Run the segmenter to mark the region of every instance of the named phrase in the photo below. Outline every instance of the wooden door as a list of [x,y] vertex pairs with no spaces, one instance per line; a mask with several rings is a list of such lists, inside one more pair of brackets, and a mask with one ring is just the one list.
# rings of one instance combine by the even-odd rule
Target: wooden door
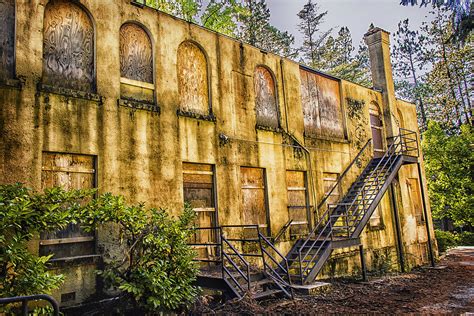
[[[95,157],[87,155],[68,154],[58,153],[44,152],[42,158],[42,189],[54,187],[61,187],[66,190],[77,189],[90,189],[95,187]],[[95,235],[93,232],[87,233],[82,230],[78,224],[70,224],[67,228],[54,232],[45,232],[40,234],[40,255],[45,255],[54,254],[53,259],[75,258],[80,257],[90,256],[95,254]]]
[[[217,215],[215,205],[214,176],[214,169],[213,165],[205,164],[189,163],[185,162],[183,165],[183,187],[184,201],[190,204],[193,208],[197,215],[195,222],[196,227],[205,228],[217,227]],[[216,231],[211,229],[197,229],[191,243],[202,244],[195,247],[199,258],[208,259],[216,255],[216,247],[212,246],[206,246],[205,244],[217,243]]]
[[265,172],[262,168],[240,167],[241,175],[241,197],[242,195],[241,211],[243,215],[243,224],[257,224],[268,232],[268,224],[265,179]]
[[381,118],[381,114],[378,106],[372,103],[369,109],[370,120],[372,135],[372,141],[374,152],[374,157],[382,157],[384,153],[383,144],[382,122]]
[[296,238],[307,234],[309,227],[310,212],[308,195],[307,194],[306,175],[304,171],[286,171],[286,177],[289,219],[293,220],[290,226],[290,238]]

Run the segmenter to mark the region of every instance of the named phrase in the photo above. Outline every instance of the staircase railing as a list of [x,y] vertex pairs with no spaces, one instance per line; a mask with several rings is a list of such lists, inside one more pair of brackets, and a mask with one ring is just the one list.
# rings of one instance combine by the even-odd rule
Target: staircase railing
[[[246,292],[251,290],[250,264],[244,258],[234,246],[221,234],[221,240],[222,244],[221,246],[222,268],[222,276],[224,280],[232,280],[229,284],[233,284],[239,289],[242,294]],[[237,277],[241,277],[245,281],[244,287],[234,276],[231,270],[227,266],[228,262],[235,270],[238,274]],[[241,269],[238,264],[232,257],[238,258],[240,263],[245,269]],[[227,253],[227,246],[229,250],[230,248],[230,253]]]
[[[399,129],[399,135],[392,138],[392,141],[382,158],[379,159],[377,164],[365,179],[374,179],[370,181],[365,181],[363,185],[351,202],[346,203],[340,202],[333,207],[328,207],[301,246],[298,251],[299,266],[301,281],[303,284],[306,273],[311,268],[311,264],[317,257],[327,246],[328,242],[333,240],[334,236],[334,231],[338,226],[333,227],[341,217],[344,217],[344,227],[347,231],[346,237],[350,238],[353,231],[359,223],[360,218],[364,216],[366,211],[372,203],[371,199],[377,195],[378,191],[383,184],[380,180],[382,172],[384,176],[386,175],[397,161],[398,155],[419,156],[418,140],[416,132],[411,131],[404,129]],[[326,202],[330,195],[340,183],[343,177],[367,148],[371,141],[369,140],[347,168],[346,168],[330,191],[325,196],[318,206],[319,208]],[[356,212],[348,213],[355,205],[357,205]],[[360,203],[355,203],[361,197],[362,209],[360,209]],[[310,260],[306,260],[315,249],[317,250],[311,255]],[[356,181],[362,179],[362,173]],[[372,183],[367,187],[368,182]]]
[[48,295],[44,294],[36,294],[38,295],[20,296],[12,297],[0,298],[0,305],[4,305],[21,302],[22,303],[21,308],[21,316],[28,316],[29,312],[28,301],[34,301],[43,300],[48,302],[52,306],[53,310],[52,315],[59,316],[59,306],[56,300],[52,297]]
[[[417,136],[416,132],[404,129],[399,129],[399,135],[388,139],[392,141],[389,147],[372,171],[367,177],[370,181],[365,181],[363,185],[351,202],[347,203],[337,203],[336,208],[340,210],[331,216],[334,223],[341,217],[345,218],[342,231],[346,230],[346,235],[349,239],[352,235],[360,220],[364,216],[366,211],[370,208],[372,201],[377,195],[380,189],[384,184],[385,177],[391,170],[397,161],[397,159],[400,155],[419,156],[419,150]],[[362,203],[355,203],[360,200]]]

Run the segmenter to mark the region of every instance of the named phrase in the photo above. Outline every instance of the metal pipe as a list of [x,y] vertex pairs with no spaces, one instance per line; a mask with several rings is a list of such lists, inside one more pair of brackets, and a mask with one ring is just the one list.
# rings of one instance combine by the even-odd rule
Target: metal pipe
[[417,162],[418,175],[419,177],[421,193],[422,197],[423,211],[425,219],[425,222],[427,234],[428,243],[429,251],[429,255],[432,268],[433,267],[435,267],[435,263],[432,246],[431,241],[431,235],[428,217],[427,209],[426,205],[424,188],[420,162]]
[[362,278],[365,283],[367,281],[367,277],[366,264],[364,251],[362,243],[360,246],[359,244],[359,250],[361,262]]

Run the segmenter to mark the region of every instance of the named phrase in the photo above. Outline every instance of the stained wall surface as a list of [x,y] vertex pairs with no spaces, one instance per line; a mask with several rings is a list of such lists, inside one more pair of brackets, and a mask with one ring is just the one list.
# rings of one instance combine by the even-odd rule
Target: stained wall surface
[[[0,25],[10,33],[0,35],[0,46],[9,47],[10,39],[14,37],[14,49],[6,48],[0,56],[0,183],[22,182],[36,189],[41,189],[45,153],[93,157],[96,187],[102,192],[122,193],[130,203],[144,202],[151,207],[164,207],[174,214],[179,214],[187,197],[207,213],[199,215],[202,222],[224,225],[253,222],[262,225],[269,236],[275,236],[291,217],[299,223],[288,231],[277,245],[284,252],[292,246],[291,235],[303,233],[322,211],[317,208],[334,176],[340,175],[370,138],[369,107],[373,102],[408,129],[417,131],[415,105],[397,100],[395,109],[386,107],[383,93],[304,68],[296,63],[151,9],[138,7],[125,0],[114,0],[106,5],[97,0],[64,1],[16,0],[16,18],[0,10]],[[416,183],[422,188],[426,182],[418,177],[416,166],[403,166],[395,185],[395,194],[400,218],[404,252],[409,266],[427,263],[426,228],[419,216]],[[379,224],[365,228],[362,238],[367,254],[369,269],[380,270],[384,264],[395,270],[399,270],[392,202],[388,194],[381,202]],[[56,295],[65,305],[80,303],[97,290],[93,272],[99,251],[89,259],[58,264],[57,268],[66,271],[67,282]],[[360,269],[357,247],[336,251],[321,277],[357,274]],[[371,157],[371,150],[359,166],[352,169],[339,188],[339,194],[344,194]],[[114,245],[115,231],[104,229],[96,233],[96,248]],[[191,175],[196,172],[207,175],[200,183]],[[290,206],[306,206],[306,211],[295,213]],[[11,1],[0,1],[0,7],[11,7]],[[248,206],[256,212],[248,212],[243,206]]]

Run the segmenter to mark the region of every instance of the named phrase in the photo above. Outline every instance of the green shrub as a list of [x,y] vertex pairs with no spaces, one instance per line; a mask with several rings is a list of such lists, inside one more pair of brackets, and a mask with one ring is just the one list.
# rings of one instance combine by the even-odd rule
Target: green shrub
[[439,252],[446,252],[447,249],[455,247],[458,245],[458,236],[452,232],[439,230],[435,230],[435,236],[437,241],[438,247]]
[[88,209],[84,210],[81,217],[86,224],[84,229],[93,230],[97,225],[110,224],[115,224],[119,227],[120,241],[120,247],[124,251],[122,260],[117,260],[107,263],[104,269],[98,273],[104,278],[106,286],[122,291],[124,297],[130,299],[135,307],[150,312],[179,309],[191,305],[198,293],[198,288],[193,285],[197,274],[197,268],[192,261],[194,253],[187,243],[188,239],[193,232],[191,227],[195,217],[194,211],[189,207],[185,207],[183,214],[176,219],[170,217],[164,209],[146,209],[143,204],[132,206],[125,205],[122,197],[106,194],[93,201]]
[[63,276],[52,274],[48,269],[48,261],[51,256],[37,256],[27,250],[27,243],[41,232],[49,232],[63,229],[70,223],[76,221],[75,216],[82,207],[81,202],[92,195],[94,191],[76,190],[67,192],[59,188],[48,189],[43,193],[36,193],[20,184],[0,185],[0,297],[6,297],[44,293],[48,293],[52,290],[57,288],[63,283]]
[[464,232],[459,234],[458,235],[458,245],[461,246],[474,246],[474,233],[470,232]]

